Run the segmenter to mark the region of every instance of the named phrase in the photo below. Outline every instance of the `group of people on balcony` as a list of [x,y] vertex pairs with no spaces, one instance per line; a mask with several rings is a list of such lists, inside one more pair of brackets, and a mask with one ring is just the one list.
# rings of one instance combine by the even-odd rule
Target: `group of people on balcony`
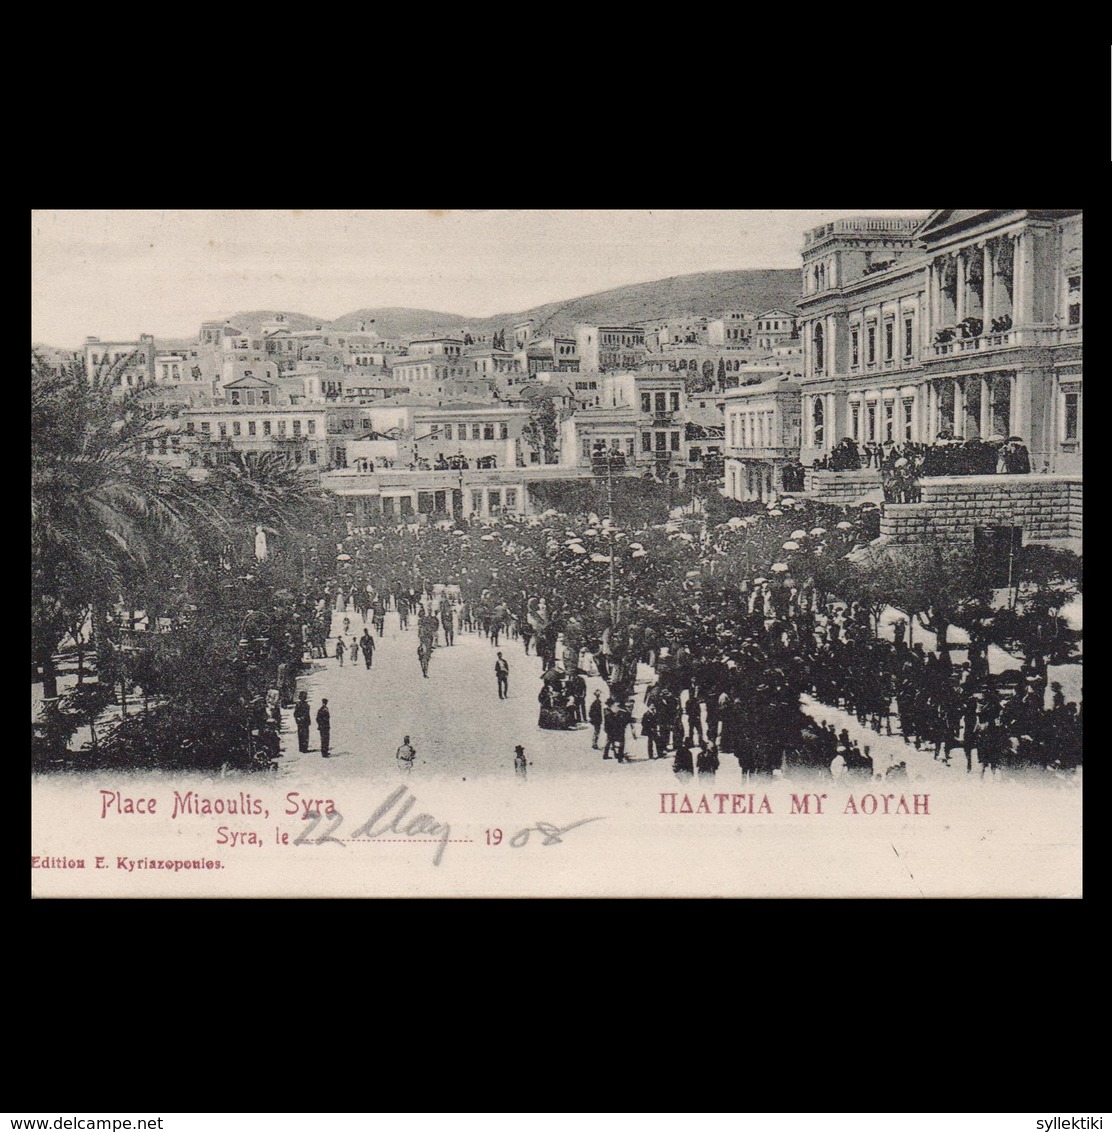
[[[942,328],[936,332],[934,341],[936,346],[951,343],[955,338],[968,339],[977,339],[984,333],[984,319],[970,316],[966,318],[955,326]],[[1010,315],[1006,314],[1000,317],[991,319],[991,333],[996,334],[1005,333],[1011,329],[1013,322]]]
[[951,430],[944,429],[933,444],[907,442],[903,444],[869,442],[860,447],[851,437],[844,437],[827,456],[814,460],[813,468],[837,471],[852,471],[871,468],[881,471],[886,502],[917,502],[919,497],[918,480],[923,477],[1003,474],[1011,475],[1030,474],[1031,466],[1028,448],[1020,437],[994,437],[984,440],[977,436],[962,440],[954,437]]

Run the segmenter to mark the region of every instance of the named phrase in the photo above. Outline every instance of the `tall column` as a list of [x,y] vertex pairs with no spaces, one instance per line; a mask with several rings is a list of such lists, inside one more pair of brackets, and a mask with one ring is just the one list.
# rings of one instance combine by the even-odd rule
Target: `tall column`
[[964,251],[959,251],[956,256],[956,268],[957,272],[956,285],[956,296],[955,300],[956,310],[955,323],[959,324],[966,318],[966,294],[967,278],[966,257]]
[[953,380],[954,392],[954,436],[960,439],[965,437],[965,379],[956,376]]
[[926,300],[927,300],[927,309],[926,314],[928,330],[933,330],[937,321],[935,295],[936,270],[933,259],[928,265]]
[[937,386],[934,381],[930,381],[927,386],[926,412],[927,418],[927,439],[930,443],[936,438],[938,429],[937,424]]
[[983,274],[984,284],[983,309],[984,333],[991,333],[992,319],[995,314],[993,307],[995,294],[995,261],[991,241],[986,241],[983,253]]
[[986,440],[992,433],[992,412],[991,405],[993,380],[991,376],[985,376],[981,379],[981,397],[980,430],[981,439]]
[[1023,317],[1024,272],[1023,267],[1023,233],[1017,233],[1014,238],[1013,245],[1012,300],[1012,308],[1011,315],[1014,326],[1019,326]]

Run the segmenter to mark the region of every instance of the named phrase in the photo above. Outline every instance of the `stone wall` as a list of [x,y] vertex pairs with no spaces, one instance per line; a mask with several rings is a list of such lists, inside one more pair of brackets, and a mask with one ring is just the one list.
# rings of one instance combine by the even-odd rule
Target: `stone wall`
[[844,506],[853,505],[866,496],[874,496],[879,503],[881,487],[881,476],[879,470],[873,469],[853,471],[833,471],[804,468],[804,486],[806,494],[819,501]]
[[894,543],[905,544],[940,542],[952,544],[972,543],[975,529],[997,527],[1022,527],[1024,542],[1076,542],[1078,549],[1082,535],[1082,482],[1080,476],[1028,475],[1021,476],[928,477],[921,480],[922,500],[915,504],[885,504],[882,510],[880,532]]

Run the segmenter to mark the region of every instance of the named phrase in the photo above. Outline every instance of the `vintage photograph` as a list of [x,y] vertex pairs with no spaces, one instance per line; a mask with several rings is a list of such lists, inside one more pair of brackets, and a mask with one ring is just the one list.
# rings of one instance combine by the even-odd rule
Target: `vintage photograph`
[[32,895],[36,897],[266,896],[1081,897],[1082,665],[1082,214],[1080,210],[771,210],[39,211],[32,218]]

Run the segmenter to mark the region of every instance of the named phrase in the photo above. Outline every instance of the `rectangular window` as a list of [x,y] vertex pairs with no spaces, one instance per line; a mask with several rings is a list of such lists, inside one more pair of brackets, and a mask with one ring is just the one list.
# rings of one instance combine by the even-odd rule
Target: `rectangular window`
[[494,430],[494,426],[491,422],[483,425],[483,440],[493,440],[495,436]]
[[885,334],[885,360],[889,361],[893,360],[894,354],[894,323],[888,321],[884,326]]
[[473,490],[471,493],[471,508],[472,512],[478,513],[482,511],[482,494],[481,490]]
[[856,367],[859,365],[860,334],[858,329],[854,328],[851,332],[851,366]]
[[242,436],[242,427],[241,422],[237,420],[233,422],[233,435],[237,437]]
[[669,393],[670,406],[671,412],[678,412],[680,407],[680,395],[678,391],[673,391]]
[[318,456],[316,448],[309,449],[309,460],[310,464],[316,464]]
[[641,435],[641,451],[647,453],[652,451],[652,434],[648,432],[643,432]]
[[255,420],[248,421],[248,435],[252,436],[256,435],[257,428]]
[[876,330],[875,326],[869,326],[867,332],[867,358],[868,364],[874,364],[876,360]]
[[508,424],[502,421],[499,425],[499,438],[504,440],[508,438]]
[[906,318],[904,322],[904,354],[905,358],[912,358],[914,351],[914,324],[912,318]]
[[657,392],[655,395],[655,410],[657,414],[664,414],[666,411],[666,400],[664,392]]
[[219,430],[219,434],[222,438],[228,436],[227,426],[226,422],[220,422],[218,426]]
[[860,405],[854,405],[851,409],[851,436],[856,441],[860,441],[860,426],[861,422],[860,417]]
[[[444,427],[444,436],[446,440],[450,441],[453,439],[452,428],[452,424],[446,424]],[[369,427],[369,421],[368,423],[366,427]]]
[[894,403],[887,400],[884,404],[885,433],[884,437],[885,441],[890,442],[894,440]]
[[905,442],[910,442],[912,439],[913,399],[909,398],[905,398],[902,403],[903,405],[903,438]]
[[1067,392],[1064,396],[1064,440],[1069,441],[1077,441],[1079,437],[1079,424],[1080,392]]
[[[353,418],[347,418],[342,421],[342,426],[345,431],[353,431],[355,422]],[[437,432],[434,427],[433,432],[434,439]]]
[[269,420],[263,420],[263,436],[270,436],[272,432],[272,422]]
[[381,502],[383,517],[391,517],[394,515],[395,507],[395,501],[394,497],[382,497]]
[[293,435],[297,436],[301,435],[301,427],[302,423],[300,419],[295,419],[292,423],[292,427]]
[[877,440],[876,429],[876,407],[875,403],[870,403],[867,407],[867,414],[868,434],[866,438],[869,442]]
[[260,404],[264,406],[269,406],[271,403],[269,390],[262,390],[260,393]]
[[663,432],[657,432],[655,435],[655,443],[656,451],[662,452],[667,450],[667,433]]
[[641,410],[643,414],[651,414],[651,394],[647,392],[642,392],[641,397]]
[[634,438],[630,437],[626,439],[626,453],[628,458],[633,458],[635,454],[635,443]]
[[278,434],[280,436],[285,436],[287,433],[287,422],[285,419],[281,419],[277,422]]
[[209,434],[211,430],[210,422],[204,420],[201,424],[201,430],[202,434]]
[[591,455],[591,443],[589,439],[583,439],[582,444],[582,454],[584,459],[590,459]]
[[477,441],[481,439],[481,425],[475,422],[471,427],[471,438],[473,441]]
[[187,434],[191,435],[195,434],[195,422],[191,420],[186,423],[186,430]]
[[517,489],[513,488],[507,488],[505,492],[505,506],[507,510],[517,510]]
[[671,434],[671,450],[677,453],[680,449],[680,433],[674,430]]
[[307,422],[308,428],[308,435],[316,435],[316,423],[314,420],[310,420]]

